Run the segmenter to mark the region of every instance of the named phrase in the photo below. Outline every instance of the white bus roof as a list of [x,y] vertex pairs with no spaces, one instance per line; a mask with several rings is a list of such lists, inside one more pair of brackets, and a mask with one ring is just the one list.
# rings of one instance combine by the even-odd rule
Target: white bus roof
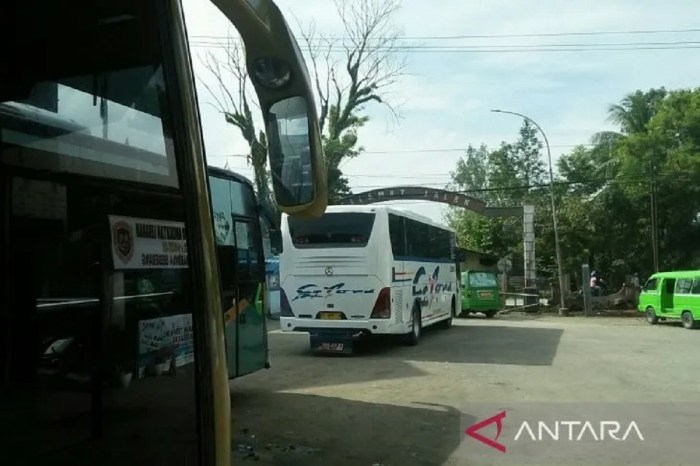
[[[399,209],[389,205],[333,205],[326,208],[326,213],[343,212],[356,212],[360,213],[365,212],[370,212],[385,211],[421,222],[445,230],[452,232],[456,232],[452,228],[438,223],[425,216],[403,209]],[[283,214],[283,218],[287,216],[287,214]]]

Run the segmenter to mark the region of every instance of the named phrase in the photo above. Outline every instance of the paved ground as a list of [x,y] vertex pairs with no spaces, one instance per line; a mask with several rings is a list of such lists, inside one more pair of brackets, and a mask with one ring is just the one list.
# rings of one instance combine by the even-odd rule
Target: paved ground
[[670,398],[700,403],[698,343],[700,331],[688,331],[674,325],[650,326],[638,318],[535,317],[511,315],[488,320],[477,317],[457,320],[450,330],[427,330],[417,347],[405,347],[389,342],[370,343],[354,356],[319,356],[308,352],[308,335],[270,331],[272,368],[232,382],[233,438],[234,459],[268,465],[445,465],[492,464],[482,458],[466,459],[458,453],[465,443],[464,427],[480,419],[470,407],[491,402],[503,403],[539,402],[666,401]]

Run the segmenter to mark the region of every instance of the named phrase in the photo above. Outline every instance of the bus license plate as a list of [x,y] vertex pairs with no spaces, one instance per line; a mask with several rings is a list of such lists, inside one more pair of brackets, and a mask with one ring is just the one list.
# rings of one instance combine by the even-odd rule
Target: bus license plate
[[483,291],[479,292],[479,297],[486,298],[490,298],[493,296],[493,292],[489,291]]
[[320,319],[327,320],[341,320],[342,318],[342,313],[338,312],[321,312],[320,315]]
[[317,349],[323,351],[341,352],[344,348],[344,344],[343,343],[339,343],[323,342],[324,343],[320,343]]

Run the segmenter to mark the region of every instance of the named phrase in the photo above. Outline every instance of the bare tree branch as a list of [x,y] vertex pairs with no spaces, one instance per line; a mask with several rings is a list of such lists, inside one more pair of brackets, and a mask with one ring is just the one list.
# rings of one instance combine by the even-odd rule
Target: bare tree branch
[[340,190],[349,190],[346,179],[341,179],[339,168],[345,159],[354,157],[364,149],[357,142],[357,131],[368,119],[362,115],[364,106],[375,103],[384,107],[397,124],[401,118],[395,95],[391,93],[392,88],[406,72],[406,56],[400,44],[401,32],[394,26],[394,19],[400,7],[401,0],[334,0],[338,15],[343,25],[344,38],[340,40],[319,33],[315,23],[300,27],[303,46],[313,77],[313,86],[318,97],[320,130],[324,136],[324,149],[332,197],[334,188],[331,181],[335,177]]
[[400,5],[398,0],[363,0],[359,1],[335,0],[350,46],[346,45],[346,62],[345,67],[350,83],[345,105],[339,108],[339,114],[337,122],[341,132],[350,123],[353,112],[366,102],[374,101],[383,105],[396,115],[395,109],[390,106],[381,89],[389,87],[396,82],[397,78],[405,73],[406,65],[405,57],[401,54],[398,46],[399,32],[392,26],[391,19],[398,10]]

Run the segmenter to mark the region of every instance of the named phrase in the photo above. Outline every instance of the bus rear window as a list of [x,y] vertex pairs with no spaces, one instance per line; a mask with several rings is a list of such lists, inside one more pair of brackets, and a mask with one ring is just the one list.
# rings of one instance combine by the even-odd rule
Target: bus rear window
[[294,246],[298,248],[353,247],[363,247],[367,245],[373,227],[375,215],[374,213],[327,213],[318,218],[310,219],[288,218],[289,231]]

